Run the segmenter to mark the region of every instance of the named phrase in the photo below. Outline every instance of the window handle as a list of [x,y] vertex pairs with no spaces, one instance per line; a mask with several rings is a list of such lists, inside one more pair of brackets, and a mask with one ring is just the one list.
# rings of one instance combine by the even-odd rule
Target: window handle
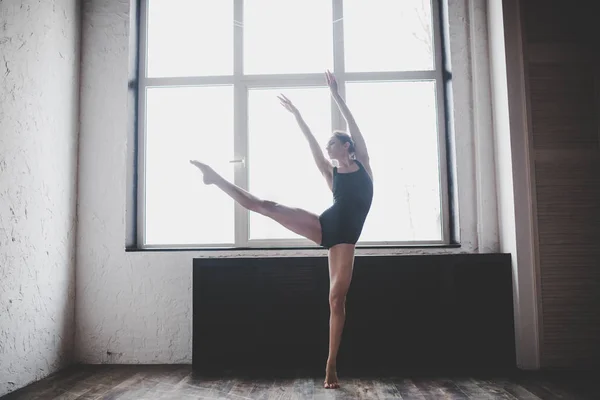
[[240,158],[242,159],[237,159],[231,160],[228,162],[233,163],[240,163],[245,166],[245,158]]

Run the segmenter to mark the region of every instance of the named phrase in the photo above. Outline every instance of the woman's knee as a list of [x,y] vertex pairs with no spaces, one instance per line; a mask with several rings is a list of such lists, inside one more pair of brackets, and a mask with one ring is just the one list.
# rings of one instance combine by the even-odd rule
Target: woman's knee
[[329,301],[331,310],[334,313],[338,312],[342,312],[344,310],[346,301],[346,295],[345,291],[340,291],[332,290],[329,297]]

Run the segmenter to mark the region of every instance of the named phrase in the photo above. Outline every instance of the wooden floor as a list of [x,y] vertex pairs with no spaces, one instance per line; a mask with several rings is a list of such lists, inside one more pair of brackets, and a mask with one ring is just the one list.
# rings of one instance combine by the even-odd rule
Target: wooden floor
[[322,378],[271,379],[213,378],[202,378],[191,373],[191,366],[79,366],[60,372],[1,398],[3,400],[28,399],[60,400],[125,399],[171,399],[175,400],[198,399],[232,399],[236,400],[259,399],[406,399],[432,400],[444,399],[473,400],[496,399],[509,400],[600,399],[600,387],[593,378],[576,375],[567,376],[558,374],[520,373],[514,376],[480,377],[405,377],[374,379],[360,378],[341,379],[342,388],[337,390],[322,389]]

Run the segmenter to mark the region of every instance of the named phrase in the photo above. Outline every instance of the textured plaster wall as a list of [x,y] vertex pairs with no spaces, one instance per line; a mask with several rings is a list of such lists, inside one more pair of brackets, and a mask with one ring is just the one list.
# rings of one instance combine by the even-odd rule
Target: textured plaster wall
[[[191,363],[191,262],[193,257],[279,256],[326,255],[325,251],[151,252],[125,252],[126,234],[127,162],[130,115],[128,91],[130,52],[131,12],[130,1],[85,0],[83,4],[81,136],[80,155],[77,296],[77,329],[76,338],[79,360],[88,363]],[[476,158],[492,164],[477,173],[475,153],[481,149],[487,150],[485,141],[474,146],[475,129],[480,127],[483,140],[491,140],[492,135],[485,123],[474,123],[470,35],[486,35],[485,29],[479,25],[472,30],[469,25],[469,9],[467,0],[450,0],[450,36],[453,77],[454,116],[456,134],[457,170],[459,189],[461,239],[463,246],[459,249],[436,250],[440,252],[473,252],[498,248],[497,228],[491,227],[496,236],[487,234],[485,245],[479,246],[479,206],[495,214],[495,193],[476,191],[476,172],[479,179],[484,179],[485,171],[493,170],[493,160],[485,157]],[[435,250],[361,250],[358,254],[431,253]],[[486,214],[486,226],[495,225],[497,218]]]
[[1,0],[0,5],[0,396],[56,371],[72,361],[74,344],[74,307],[76,212],[76,193],[78,126],[80,15],[76,0]]

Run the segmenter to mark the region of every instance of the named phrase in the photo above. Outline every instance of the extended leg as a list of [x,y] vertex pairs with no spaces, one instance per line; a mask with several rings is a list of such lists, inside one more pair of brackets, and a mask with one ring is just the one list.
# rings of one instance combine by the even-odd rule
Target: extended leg
[[271,218],[293,232],[302,236],[320,245],[321,241],[321,226],[318,216],[312,213],[302,209],[289,207],[270,201],[261,199],[255,196],[241,188],[226,180],[207,165],[197,161],[189,161],[201,170],[203,174],[204,183],[209,184],[214,184],[231,197],[242,206],[247,209],[261,214]]
[[353,270],[355,246],[352,244],[339,244],[332,247],[329,252],[330,290],[329,300],[330,306],[330,322],[329,345],[329,353],[326,368],[326,376],[324,384],[324,388],[339,388],[336,366],[337,356],[341,340],[345,319],[345,310],[346,296],[350,286]]

